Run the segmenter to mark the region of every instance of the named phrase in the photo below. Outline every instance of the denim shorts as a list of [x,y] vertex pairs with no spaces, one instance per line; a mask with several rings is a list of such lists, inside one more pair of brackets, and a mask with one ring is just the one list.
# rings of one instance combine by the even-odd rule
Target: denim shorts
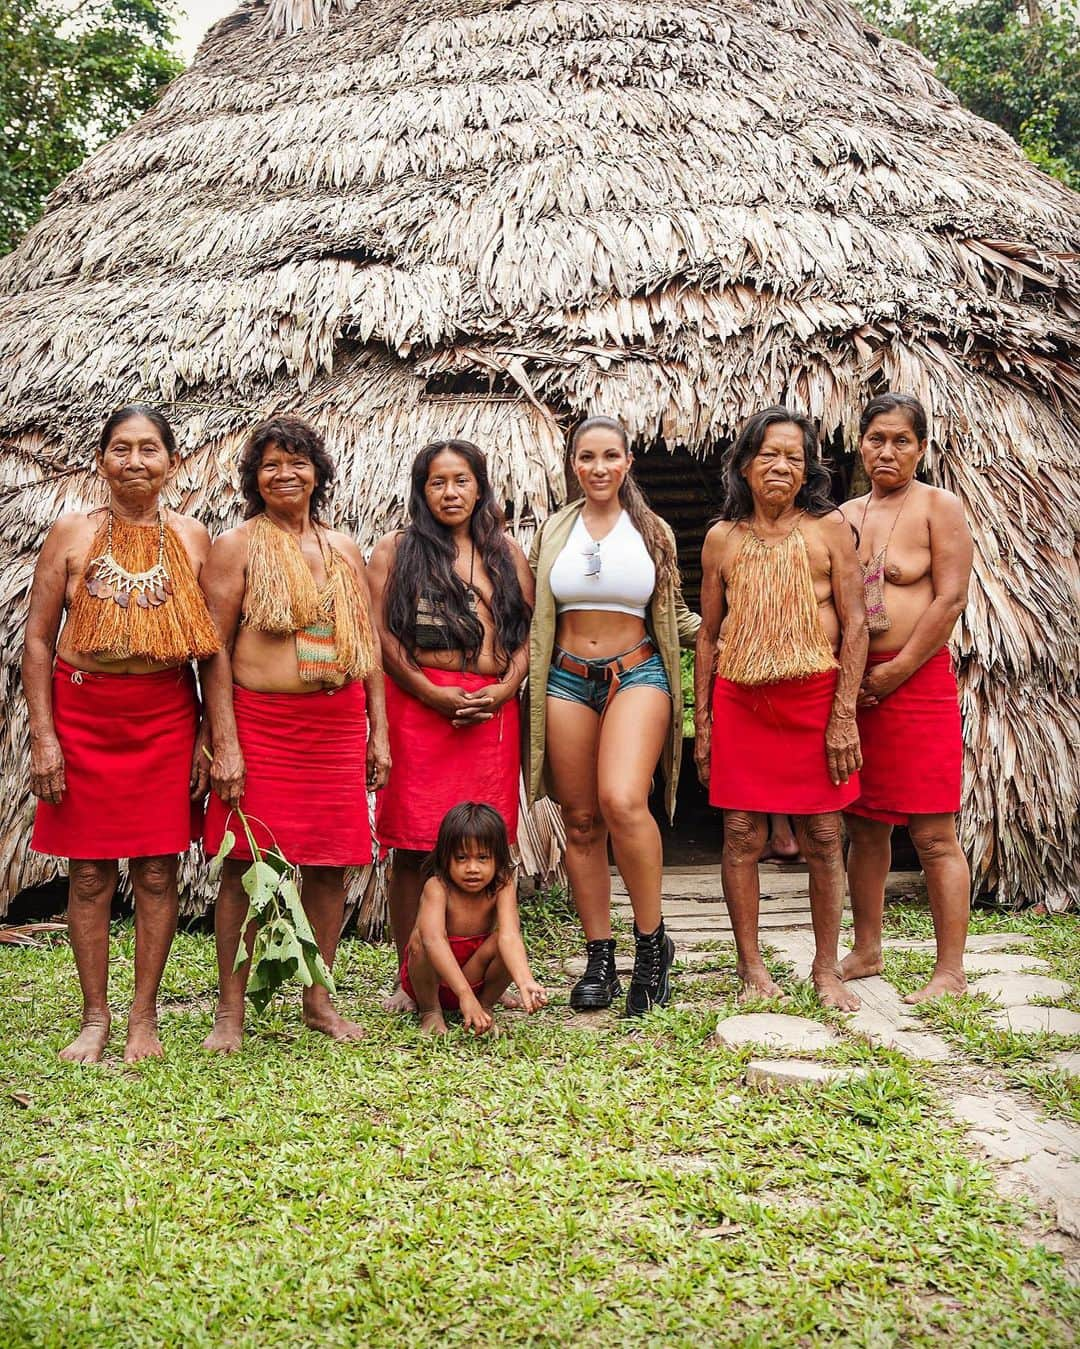
[[[549,670],[546,692],[549,696],[586,705],[601,714],[604,710],[611,686],[607,681],[591,679],[560,668],[553,663]],[[617,690],[639,686],[659,688],[670,695],[670,686],[662,659],[659,654],[655,654],[620,676]],[[604,664],[608,662],[590,662],[594,664]]]

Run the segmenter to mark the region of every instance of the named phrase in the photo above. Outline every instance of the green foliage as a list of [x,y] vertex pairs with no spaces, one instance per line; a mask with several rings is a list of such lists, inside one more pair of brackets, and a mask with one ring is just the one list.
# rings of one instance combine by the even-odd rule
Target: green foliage
[[[296,869],[276,848],[263,853],[258,849],[244,813],[236,806],[235,811],[246,833],[253,861],[242,877],[243,887],[249,898],[249,906],[242,932],[252,923],[256,929],[246,993],[256,1010],[263,1011],[278,990],[294,977],[307,988],[317,983],[332,992],[336,991],[332,975],[324,962],[300,898]],[[235,846],[235,834],[226,830],[211,869],[214,875]],[[235,957],[234,969],[240,969],[249,959],[242,935]]]
[[[296,1007],[276,1002],[237,1056],[209,1055],[199,1048],[211,1015],[216,957],[208,934],[179,934],[162,987],[164,1059],[125,1069],[117,1041],[100,1069],[59,1063],[55,1052],[77,1029],[78,988],[69,949],[0,948],[0,1344],[125,1349],[146,1345],[219,1346],[508,1346],[737,1346],[741,1349],[878,1346],[1060,1349],[1074,1344],[1080,1297],[1060,1254],[1026,1240],[1020,1202],[996,1195],[992,1176],[945,1110],[924,1069],[848,1036],[843,1060],[873,1069],[869,1076],[810,1092],[747,1089],[748,1048],[730,1051],[707,1040],[719,1010],[736,1011],[731,943],[715,953],[722,992],[682,975],[675,1005],[640,1023],[589,1027],[558,1004],[529,1019],[498,1011],[499,1035],[475,1039],[458,1028],[438,1044],[420,1039],[414,1019],[384,1015],[377,1004],[394,976],[393,949],[344,940],[338,958],[341,1010],[366,1025],[365,1040],[341,1046],[302,1029]],[[132,997],[133,927],[125,922],[112,929],[111,995],[118,1012]],[[580,934],[562,900],[548,894],[551,948],[580,947]],[[543,979],[553,989],[568,982],[552,964]]]
[[161,90],[183,67],[169,50],[174,39],[171,0],[13,0],[0,0],[0,253],[9,251],[41,212],[45,196],[98,145],[112,137],[155,102]]
[[680,675],[683,703],[683,724],[682,733],[684,738],[693,738],[695,734],[695,699],[694,668],[695,652],[691,649],[680,651]]
[[935,64],[937,74],[971,111],[1002,126],[1041,169],[1075,188],[1080,188],[1080,6],[1073,0],[1057,5],[1025,0],[862,0],[861,7],[866,16],[888,33],[918,48]]

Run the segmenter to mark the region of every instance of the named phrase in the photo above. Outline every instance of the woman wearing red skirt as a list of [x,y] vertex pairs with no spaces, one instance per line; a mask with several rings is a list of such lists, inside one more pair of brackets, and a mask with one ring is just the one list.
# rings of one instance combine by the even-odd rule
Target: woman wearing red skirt
[[121,858],[127,858],[135,902],[135,990],[128,1023],[125,1062],[162,1054],[157,1032],[157,993],[177,922],[177,857],[201,831],[200,801],[206,788],[205,758],[196,747],[199,712],[191,660],[211,655],[219,644],[196,579],[210,547],[207,532],[197,521],[164,508],[161,491],[179,469],[180,458],[169,423],[154,409],[132,404],[109,417],[100,437],[96,466],[110,493],[105,507],[63,516],[49,532],[35,571],[21,670],[31,734],[31,790],[39,799],[31,845],[35,851],[69,859],[68,929],[83,994],[82,1030],[60,1057],[85,1064],[101,1060],[111,1023],[107,997],[110,910]]
[[[420,870],[448,810],[466,799],[490,804],[504,819],[511,843],[516,841],[520,779],[519,689],[527,670],[527,644],[534,592],[533,579],[523,552],[506,534],[504,517],[494,498],[483,453],[469,441],[449,440],[427,444],[412,462],[408,528],[385,536],[372,553],[370,575],[387,679],[387,713],[394,774],[377,801],[376,828],[381,848],[394,851],[390,877],[390,919],[400,964],[415,925],[424,878]],[[399,987],[384,1003],[388,1011],[411,1011],[415,1004]]]
[[916,398],[889,392],[868,403],[860,422],[860,453],[872,486],[869,493],[844,505],[846,518],[858,531],[870,639],[869,658],[858,701],[858,724],[864,759],[859,797],[846,809],[849,838],[848,874],[855,925],[855,947],[841,965],[845,979],[856,979],[880,972],[884,890],[891,859],[890,836],[895,824],[906,824],[925,873],[937,941],[937,964],[928,985],[904,999],[911,1003],[966,990],[963,957],[970,901],[970,873],[956,834],[956,813],[961,805],[962,747],[957,685],[947,642],[966,602],[974,548],[959,499],[952,493],[916,481],[915,473],[928,444],[927,414]]
[[[354,541],[324,524],[320,513],[335,472],[319,432],[298,418],[282,416],[263,423],[252,432],[240,460],[240,483],[249,518],[214,542],[202,579],[225,648],[207,667],[205,679],[213,745],[212,784],[204,840],[207,853],[217,852],[234,806],[243,808],[260,849],[273,843],[302,872],[302,901],[327,967],[332,967],[344,914],[344,868],[373,861],[366,788],[381,788],[389,773],[382,672],[372,626],[364,562]],[[224,868],[215,914],[220,996],[213,1030],[204,1047],[227,1054],[239,1048],[243,1032],[245,984],[250,965],[232,969],[248,904],[240,881],[251,854],[241,830]],[[360,1038],[361,1027],[339,1015],[326,989],[318,985],[303,990],[304,1024],[336,1040]]]

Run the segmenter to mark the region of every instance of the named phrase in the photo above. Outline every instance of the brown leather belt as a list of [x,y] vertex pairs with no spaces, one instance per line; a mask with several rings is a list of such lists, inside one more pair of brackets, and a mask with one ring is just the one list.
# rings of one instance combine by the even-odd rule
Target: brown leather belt
[[580,660],[560,648],[556,648],[552,663],[558,668],[575,675],[601,683],[618,683],[626,673],[657,654],[657,649],[649,637],[645,639],[629,651],[601,662],[591,662]]

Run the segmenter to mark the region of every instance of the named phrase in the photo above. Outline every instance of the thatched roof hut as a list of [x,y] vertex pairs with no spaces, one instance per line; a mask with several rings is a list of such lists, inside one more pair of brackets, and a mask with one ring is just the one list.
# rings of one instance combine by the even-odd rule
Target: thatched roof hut
[[852,446],[859,405],[887,386],[919,394],[934,411],[930,478],[960,493],[977,535],[975,588],[959,637],[967,752],[963,836],[978,881],[1009,899],[1067,904],[1080,877],[1078,521],[1080,450],[1080,198],[1033,169],[1003,132],[965,112],[913,51],[882,37],[841,0],[269,0],[253,0],[210,31],[194,64],[138,123],[95,155],[55,191],[44,218],[0,267],[0,521],[3,531],[0,694],[9,713],[0,748],[0,893],[43,874],[27,856],[26,735],[15,670],[34,555],[57,513],[92,496],[91,445],[104,411],[136,396],[166,404],[188,452],[178,499],[215,529],[235,517],[234,457],[245,428],[270,410],[297,409],[322,425],[344,468],[335,510],[366,546],[401,518],[408,461],[424,439],[452,432],[484,445],[520,530],[564,498],[564,426],[591,410],[618,414],[645,446],[708,457],[754,409],[784,399],[809,410],[833,444]]

